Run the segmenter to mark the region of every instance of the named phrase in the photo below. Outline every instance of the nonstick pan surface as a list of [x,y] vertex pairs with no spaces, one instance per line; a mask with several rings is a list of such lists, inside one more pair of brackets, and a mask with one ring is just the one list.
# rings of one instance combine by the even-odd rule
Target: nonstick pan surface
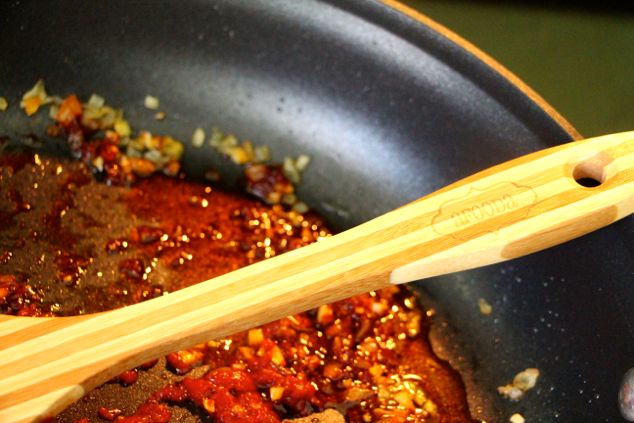
[[[0,94],[15,106],[0,115],[0,132],[14,137],[45,128],[46,116],[26,120],[15,105],[38,77],[44,77],[52,93],[104,94],[110,104],[123,107],[135,126],[189,140],[194,127],[215,125],[242,138],[269,145],[276,158],[304,153],[313,158],[299,195],[338,229],[353,226],[493,164],[576,137],[577,132],[528,89],[466,43],[391,1],[228,0],[142,1],[111,0],[107,2],[59,1],[8,1],[0,3]],[[621,377],[634,363],[634,323],[629,312],[634,309],[634,220],[630,218],[581,239],[513,262],[413,284],[437,311],[437,325],[433,332],[441,354],[464,374],[474,417],[505,422],[513,412],[520,412],[530,421],[618,421],[617,392]],[[538,367],[541,375],[536,388],[518,403],[511,403],[497,395],[495,387],[508,383],[516,373],[528,367]],[[231,176],[238,170],[213,154],[196,153],[185,155],[186,168],[196,177],[210,164]],[[147,93],[159,98],[170,119],[156,122],[142,104]],[[486,298],[494,312],[485,318],[478,310],[478,298]]]

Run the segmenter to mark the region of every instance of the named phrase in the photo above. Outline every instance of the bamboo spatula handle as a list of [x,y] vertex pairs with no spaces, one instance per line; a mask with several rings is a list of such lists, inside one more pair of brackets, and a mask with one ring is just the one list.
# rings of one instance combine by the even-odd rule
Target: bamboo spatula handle
[[[94,315],[60,318],[1,317],[0,325],[0,421],[15,422],[37,420],[57,412],[89,390],[125,370],[162,355],[207,340],[220,337],[330,302],[386,286],[490,264],[521,256],[569,240],[609,224],[634,211],[634,131],[575,142],[545,150],[493,167],[364,224],[325,240],[162,297],[121,309]],[[593,180],[598,186],[586,187]]]

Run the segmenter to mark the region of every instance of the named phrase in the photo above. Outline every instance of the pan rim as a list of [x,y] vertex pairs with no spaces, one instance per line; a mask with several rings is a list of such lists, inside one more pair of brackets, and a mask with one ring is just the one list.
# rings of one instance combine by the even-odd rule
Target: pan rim
[[403,3],[399,0],[378,0],[381,4],[398,12],[429,28],[476,58],[514,86],[536,105],[565,132],[569,135],[572,140],[581,140],[583,137],[573,125],[539,94],[519,77],[487,53],[469,41],[447,27],[424,14]]

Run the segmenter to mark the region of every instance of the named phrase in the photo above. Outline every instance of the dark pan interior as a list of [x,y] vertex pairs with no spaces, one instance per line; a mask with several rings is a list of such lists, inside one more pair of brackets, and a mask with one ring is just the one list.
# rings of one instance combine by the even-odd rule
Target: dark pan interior
[[[268,144],[277,158],[306,152],[313,160],[299,194],[339,229],[355,225],[495,163],[571,139],[569,134],[523,92],[463,48],[419,22],[377,1],[241,0],[139,1],[111,0],[106,2],[62,1],[5,1],[0,4],[0,93],[14,106],[0,116],[0,132],[12,136],[43,130],[47,117],[26,120],[16,106],[20,97],[40,77],[45,78],[50,92],[64,95],[74,91],[85,97],[94,92],[104,95],[110,105],[125,107],[129,120],[137,126],[189,140],[194,128],[217,126],[242,138]],[[439,347],[465,375],[475,417],[504,422],[513,412],[520,412],[530,421],[618,421],[616,394],[621,376],[634,362],[634,323],[628,313],[634,309],[634,291],[629,286],[634,280],[634,220],[630,218],[577,241],[509,263],[414,284],[438,310]],[[517,404],[498,397],[495,388],[510,381],[515,373],[532,366],[542,371],[536,388]],[[209,162],[231,176],[237,170],[211,152],[197,150],[184,158],[191,173],[198,175]],[[142,105],[146,93],[158,97],[169,119],[158,123]],[[493,306],[492,316],[482,317],[477,308],[478,298],[486,298]]]

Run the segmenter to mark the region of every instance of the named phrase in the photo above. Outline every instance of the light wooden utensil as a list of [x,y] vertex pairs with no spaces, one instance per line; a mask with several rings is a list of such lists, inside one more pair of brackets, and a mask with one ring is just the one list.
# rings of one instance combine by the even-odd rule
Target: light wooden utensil
[[491,264],[518,257],[556,245],[607,225],[634,212],[634,131],[570,143],[534,153],[488,169],[359,226],[314,244],[244,268],[153,300],[109,312],[75,317],[45,318],[0,316],[0,422],[36,421],[58,412],[74,400],[123,371],[170,352],[208,340],[221,337],[334,301],[387,286]]

